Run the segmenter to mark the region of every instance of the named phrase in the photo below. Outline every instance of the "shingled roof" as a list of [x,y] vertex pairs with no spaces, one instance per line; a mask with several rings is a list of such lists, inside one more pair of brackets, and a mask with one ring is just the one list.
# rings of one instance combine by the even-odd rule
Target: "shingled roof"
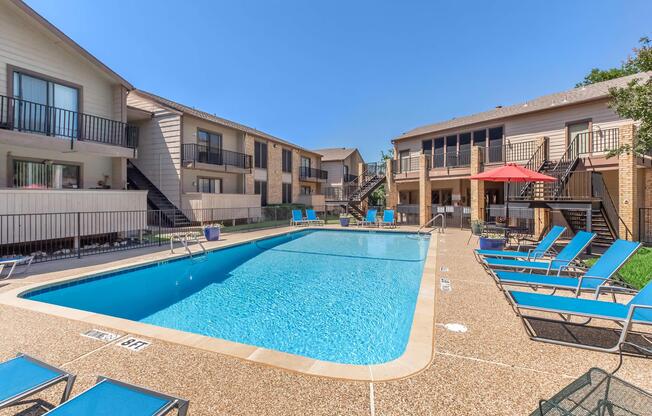
[[158,103],[188,115],[192,116],[215,123],[259,137],[290,146],[306,152],[318,155],[315,151],[309,150],[285,140],[261,131],[233,121],[226,119],[217,116],[185,105],[165,98],[149,92],[138,89],[135,92]]
[[609,89],[615,87],[624,87],[631,81],[635,79],[646,80],[652,76],[652,71],[628,76],[593,84],[539,97],[526,102],[504,107],[500,107],[487,111],[419,127],[402,134],[393,140],[396,141],[422,135],[489,121],[507,118],[543,110],[607,98],[609,94]]
[[340,161],[345,159],[358,150],[355,148],[326,148],[322,149],[317,149],[313,150],[313,151],[322,155],[322,161]]

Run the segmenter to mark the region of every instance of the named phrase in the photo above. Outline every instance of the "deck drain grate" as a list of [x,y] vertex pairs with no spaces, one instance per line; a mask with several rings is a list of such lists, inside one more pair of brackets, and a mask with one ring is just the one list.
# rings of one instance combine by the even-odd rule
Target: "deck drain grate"
[[95,339],[104,342],[111,342],[119,338],[119,335],[104,331],[96,329],[92,329],[85,332],[80,335],[85,337]]
[[452,290],[452,288],[450,280],[446,278],[440,278],[440,290],[444,292],[451,292]]
[[152,344],[148,341],[130,336],[128,336],[122,341],[116,344],[119,346],[128,349],[135,352],[139,352],[145,349]]

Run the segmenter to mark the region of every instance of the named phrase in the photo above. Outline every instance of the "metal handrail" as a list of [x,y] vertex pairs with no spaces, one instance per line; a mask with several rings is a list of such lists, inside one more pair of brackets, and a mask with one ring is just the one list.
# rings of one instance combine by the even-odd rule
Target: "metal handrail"
[[[436,215],[423,225],[418,228],[417,232],[417,236],[420,236],[422,230],[433,223],[437,218],[441,218],[441,223],[440,227],[438,227],[440,233],[444,233],[446,226],[446,219],[444,214],[442,213]],[[426,234],[425,231],[424,234]]]

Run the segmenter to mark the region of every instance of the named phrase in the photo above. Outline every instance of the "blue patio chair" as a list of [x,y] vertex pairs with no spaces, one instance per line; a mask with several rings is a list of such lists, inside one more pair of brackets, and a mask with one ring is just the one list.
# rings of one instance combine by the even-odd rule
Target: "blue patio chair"
[[306,218],[307,222],[311,224],[324,225],[324,220],[319,219],[314,209],[307,209],[306,212]]
[[395,212],[393,209],[386,209],[383,213],[383,218],[379,225],[385,227],[389,227],[394,228],[396,227]]
[[483,250],[477,249],[474,251],[477,256],[507,258],[532,260],[543,257],[551,250],[554,244],[566,230],[566,227],[560,226],[553,226],[551,230],[542,238],[535,248],[525,251],[519,251],[520,245],[516,251],[508,250]]
[[[628,340],[627,336],[633,324],[652,325],[652,280],[626,304],[599,300],[600,290],[596,291],[595,298],[591,299],[515,291],[508,291],[507,295],[517,313],[521,318],[530,339],[562,345],[572,346],[607,352],[619,352],[620,348],[624,343],[633,344],[639,349],[652,354],[652,345],[647,346],[637,345]],[[523,314],[524,310],[582,317],[588,319],[580,323],[572,323],[572,325],[587,325],[593,318],[615,322],[621,327],[618,342],[613,346],[603,346],[587,345],[577,342],[566,341],[544,338],[538,336],[527,319],[542,320],[541,316],[531,316]],[[563,316],[562,319],[545,319],[545,321],[568,324],[570,320]],[[609,330],[616,330],[610,326]]]
[[494,273],[496,269],[515,269],[535,271],[541,271],[546,273],[555,272],[559,275],[562,270],[568,270],[577,257],[590,243],[595,238],[596,234],[583,231],[579,231],[575,236],[558,254],[556,257],[543,261],[532,261],[512,259],[492,258],[483,258],[482,260],[488,271],[497,279]]
[[130,384],[99,376],[97,383],[92,387],[66,402],[44,414],[50,416],[77,416],[82,415],[105,416],[161,416],[167,414],[177,408],[178,416],[186,416],[188,409],[188,401]]
[[10,278],[15,269],[19,265],[26,264],[26,266],[22,273],[26,273],[29,269],[34,259],[34,256],[18,256],[20,257],[4,258],[0,258],[0,275],[2,272],[4,267],[11,265],[11,267],[8,273],[4,278],[0,278],[2,280]]
[[308,221],[307,220],[303,218],[301,210],[292,210],[292,218],[290,222],[290,225],[298,226],[303,225],[307,225]]
[[[573,290],[577,293],[584,291],[595,291],[599,288],[610,282],[619,269],[631,258],[640,247],[642,243],[623,240],[617,240],[610,247],[596,262],[592,267],[587,270],[584,274],[578,277],[568,276],[548,276],[539,274],[523,273],[508,271],[494,271],[500,285],[518,286],[543,287],[557,289],[568,289]],[[618,288],[619,291],[626,288]]]
[[66,383],[61,399],[61,403],[65,402],[68,398],[75,380],[75,376],[61,369],[52,366],[37,359],[24,354],[21,354],[16,357],[7,361],[0,363],[0,409],[17,403],[28,397],[57,384],[62,382]]
[[367,211],[367,214],[364,220],[358,222],[358,226],[378,225],[377,218],[377,210],[375,209],[371,209]]

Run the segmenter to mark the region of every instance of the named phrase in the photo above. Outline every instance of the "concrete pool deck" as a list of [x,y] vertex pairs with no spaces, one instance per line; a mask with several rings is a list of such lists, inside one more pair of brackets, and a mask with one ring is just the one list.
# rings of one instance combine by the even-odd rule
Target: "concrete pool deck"
[[[550,396],[591,367],[614,369],[618,362],[618,356],[535,342],[528,339],[519,320],[491,279],[473,259],[472,245],[467,246],[468,231],[449,229],[444,235],[433,235],[437,240],[437,267],[428,269],[426,276],[436,288],[434,299],[435,316],[434,337],[428,346],[435,352],[427,367],[410,376],[391,381],[352,381],[332,379],[289,371],[189,346],[143,337],[153,344],[137,353],[118,346],[118,341],[107,343],[80,336],[83,332],[99,328],[123,336],[128,333],[111,328],[17,307],[0,304],[0,313],[3,335],[0,339],[0,361],[22,352],[33,355],[78,375],[73,396],[92,385],[99,374],[109,376],[190,399],[190,415],[474,415],[524,415],[534,410],[539,399]],[[18,275],[5,283],[0,292],[23,289],[35,283],[45,283],[75,274],[88,273],[169,257],[169,249],[163,246],[160,250],[144,249],[34,265],[28,277]],[[618,375],[648,391],[652,390],[652,360],[628,357]],[[54,388],[37,395],[22,405],[0,410],[0,415],[40,415],[49,404],[55,404],[62,389]],[[289,230],[274,229],[225,236],[225,242],[238,242]],[[449,332],[442,325],[459,322],[469,329],[464,333]],[[450,281],[450,291],[439,290],[442,276]]]

